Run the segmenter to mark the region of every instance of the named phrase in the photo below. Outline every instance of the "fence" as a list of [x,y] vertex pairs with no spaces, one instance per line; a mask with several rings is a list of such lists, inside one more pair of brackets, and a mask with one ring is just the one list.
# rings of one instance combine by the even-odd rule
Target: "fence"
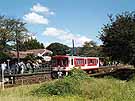
[[[5,69],[4,72],[4,76],[6,80],[5,82],[10,81],[12,79],[13,84],[14,82],[15,84],[15,80],[13,80],[13,79],[18,78],[25,77],[26,79],[27,76],[32,77],[35,75],[43,75],[41,74],[46,75],[47,73],[47,75],[51,73],[51,65],[47,64],[43,63],[45,64],[38,64],[40,65],[34,68],[30,68],[29,70],[25,69],[23,73],[23,74],[16,72],[15,68],[14,70],[11,70],[11,68]],[[0,82],[2,82],[2,71],[0,68]]]

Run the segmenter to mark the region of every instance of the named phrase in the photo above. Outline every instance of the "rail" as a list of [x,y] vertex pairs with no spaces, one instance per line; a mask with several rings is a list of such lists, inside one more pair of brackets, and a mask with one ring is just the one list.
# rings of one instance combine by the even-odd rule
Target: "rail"
[[[49,80],[51,80],[51,71],[50,66],[48,69],[44,67],[45,69],[41,72],[28,73],[20,74],[5,74],[4,78],[5,76],[5,78],[9,78],[9,81],[7,81],[11,84],[16,84],[14,85],[21,84],[21,86],[23,81],[23,84],[30,84],[34,83],[43,82]],[[126,71],[131,71],[125,67],[121,66],[116,66],[118,67],[114,66],[110,67],[105,66],[107,67],[103,66],[105,67],[101,67],[98,69],[98,73],[90,74],[89,75],[89,76],[94,77],[102,77],[115,74],[115,71],[123,71],[121,72]],[[132,72],[128,72],[129,74]],[[8,85],[7,83],[5,86]]]

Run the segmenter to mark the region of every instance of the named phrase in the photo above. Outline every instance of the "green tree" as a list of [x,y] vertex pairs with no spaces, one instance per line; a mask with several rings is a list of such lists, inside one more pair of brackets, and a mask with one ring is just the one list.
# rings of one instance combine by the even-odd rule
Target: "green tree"
[[82,48],[81,46],[79,49],[79,55],[84,56],[101,56],[101,51],[102,47],[98,46],[97,45],[94,41],[89,41],[91,42],[85,42]]
[[29,54],[23,59],[25,60],[29,61],[27,60],[34,61],[36,60],[36,56],[33,54]]
[[8,48],[7,47],[9,46],[6,44],[12,40],[12,34],[10,32],[12,31],[8,28],[10,28],[8,24],[9,24],[9,19],[4,16],[0,16],[0,50],[3,51],[3,52],[8,50]]
[[28,32],[26,28],[25,29],[25,24],[27,24],[18,19],[9,19],[9,26],[10,24],[9,28],[11,31],[12,37],[13,35],[13,40],[11,41],[15,42],[16,46],[17,55],[18,63],[20,61],[19,54],[19,48],[21,41],[22,43],[27,36],[28,38],[27,32]]
[[37,39],[36,39],[30,38],[32,39],[28,39],[28,40],[21,43],[20,46],[19,50],[22,50],[20,51],[25,50],[38,49],[44,49],[44,47],[43,43],[38,42]]
[[69,49],[71,49],[67,46],[59,43],[51,43],[47,48],[47,49],[52,51],[53,53],[53,55],[64,55],[69,54]]
[[110,22],[108,24],[104,25],[100,34],[100,39],[102,40],[103,44],[103,52],[113,60],[117,60],[121,61],[125,63],[133,64],[135,67],[135,12],[125,12],[121,14],[117,14],[115,17],[109,16]]
[[8,54],[10,53],[0,52],[0,62],[7,61],[7,59],[10,59],[12,57]]
[[[9,18],[4,16],[0,16],[0,47],[2,51],[7,51],[7,47],[10,46],[7,44],[12,42],[18,45],[15,46],[19,46],[19,43],[23,41],[23,39],[27,37],[28,36],[27,33],[27,29],[25,28],[25,24],[27,24],[18,19]],[[20,48],[18,47],[17,47],[18,49]]]

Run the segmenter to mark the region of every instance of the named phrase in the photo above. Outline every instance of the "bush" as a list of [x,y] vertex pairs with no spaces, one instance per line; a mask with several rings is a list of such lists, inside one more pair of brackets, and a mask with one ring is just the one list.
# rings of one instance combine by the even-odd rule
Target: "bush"
[[82,92],[80,88],[81,81],[85,79],[88,79],[89,78],[85,72],[79,69],[74,69],[70,72],[69,76],[67,76],[62,79],[57,80],[53,81],[52,82],[47,84],[43,84],[40,88],[32,92],[34,94],[35,96],[35,94],[40,96],[49,95],[76,95],[81,93]]
[[77,69],[75,68],[70,71],[68,76],[66,77],[78,80],[82,80],[90,78],[86,72],[80,69]]
[[68,95],[72,94],[70,95],[75,94],[76,90],[77,90],[75,86],[74,88],[75,85],[74,82],[69,80],[70,79],[64,79],[62,80],[57,80],[54,82],[52,82],[46,85],[41,86],[41,87],[34,92],[34,93],[39,95],[40,96],[44,96],[44,94],[47,95]]

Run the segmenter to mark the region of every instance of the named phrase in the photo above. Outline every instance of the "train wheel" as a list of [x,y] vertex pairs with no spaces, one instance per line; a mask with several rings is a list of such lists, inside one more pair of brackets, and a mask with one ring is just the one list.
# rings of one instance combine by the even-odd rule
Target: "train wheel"
[[92,74],[97,73],[97,72],[96,68],[95,70],[92,70]]
[[53,71],[52,73],[51,71],[51,75],[52,79],[57,79],[58,77],[58,73]]
[[85,71],[89,74],[92,74],[92,71],[90,70]]

